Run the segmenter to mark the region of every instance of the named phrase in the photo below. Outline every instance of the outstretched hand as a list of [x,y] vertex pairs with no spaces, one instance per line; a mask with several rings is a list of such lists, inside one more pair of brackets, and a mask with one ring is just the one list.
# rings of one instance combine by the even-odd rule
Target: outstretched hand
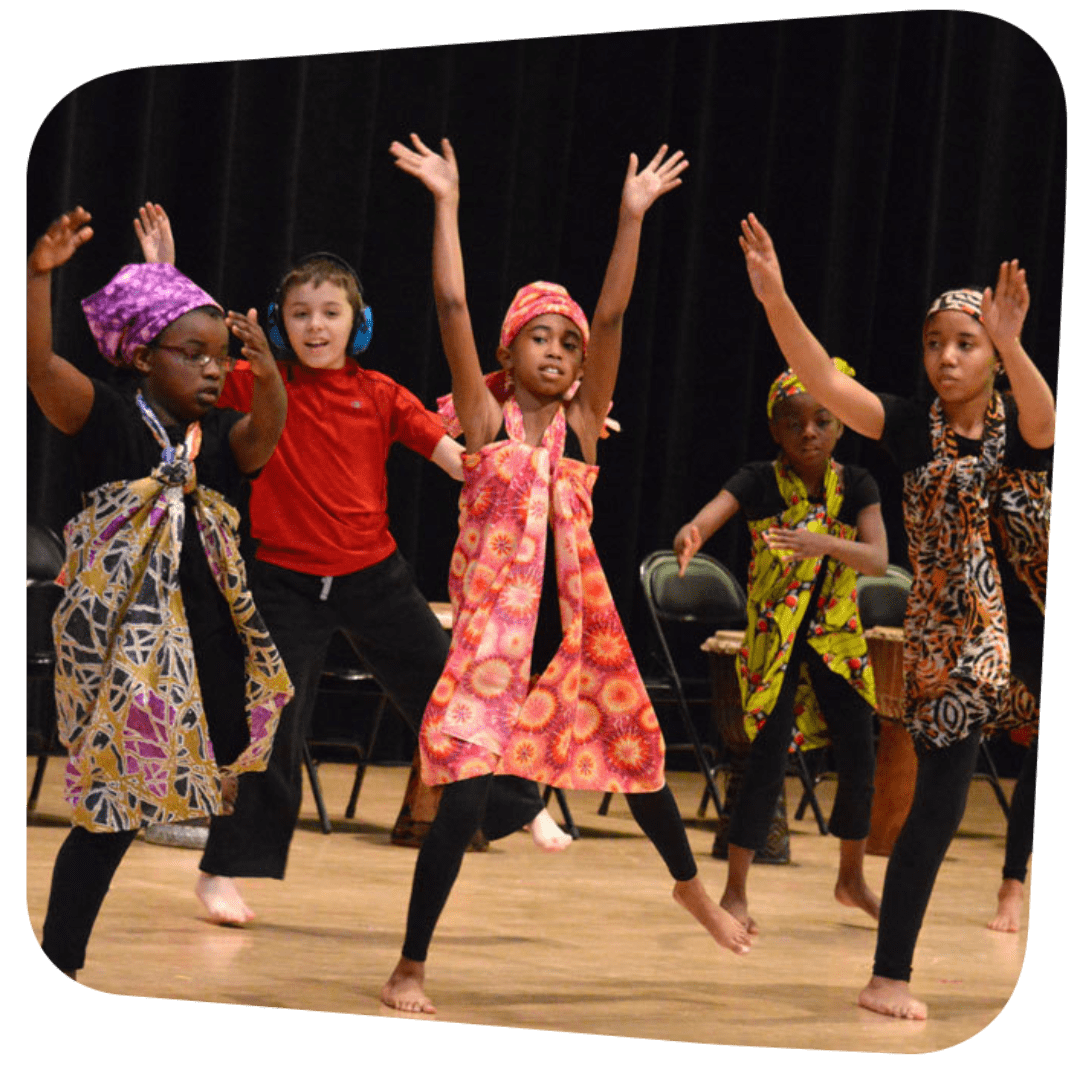
[[750,213],[741,223],[742,235],[738,238],[745,257],[748,275],[755,297],[763,304],[784,294],[784,286],[778,258],[770,235],[754,214]]
[[149,202],[139,208],[138,215],[134,220],[134,227],[145,261],[149,263],[166,263],[175,265],[175,246],[168,217],[161,205]]
[[391,142],[390,149],[397,167],[417,178],[432,192],[436,199],[457,195],[459,184],[459,174],[455,156],[448,138],[443,138],[440,143],[442,154],[437,154],[423,143],[417,134],[411,133],[410,138],[415,149],[410,149],[399,141]]
[[245,315],[230,310],[226,317],[226,326],[241,342],[241,354],[250,362],[254,374],[259,375],[274,366],[274,358],[264,332],[258,322],[256,309],[252,308]]
[[673,542],[673,549],[678,561],[678,573],[680,577],[684,576],[686,569],[694,555],[700,550],[703,541],[699,529],[694,524],[690,523],[681,527]]
[[1001,264],[996,285],[993,290],[989,287],[984,290],[982,305],[982,321],[995,346],[1000,350],[1019,337],[1030,303],[1030,296],[1025,273],[1017,259]]
[[38,239],[28,259],[28,270],[34,274],[46,274],[67,262],[79,247],[93,237],[93,230],[88,223],[92,216],[80,206],[63,215],[51,224],[46,232]]
[[678,150],[665,159],[668,148],[664,143],[650,162],[638,173],[638,155],[631,153],[622,193],[621,208],[623,212],[640,217],[661,196],[681,184],[680,175],[689,164],[682,151]]

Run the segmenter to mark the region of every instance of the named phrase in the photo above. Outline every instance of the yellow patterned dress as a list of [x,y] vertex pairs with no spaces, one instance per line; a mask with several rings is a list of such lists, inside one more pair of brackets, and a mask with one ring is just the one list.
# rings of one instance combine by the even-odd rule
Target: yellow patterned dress
[[[747,734],[752,738],[769,717],[782,687],[792,649],[805,620],[808,642],[832,671],[844,678],[872,707],[876,707],[874,678],[856,602],[857,571],[834,559],[810,558],[795,560],[769,548],[763,536],[768,529],[783,525],[855,539],[856,528],[839,520],[844,494],[841,473],[830,458],[826,471],[823,502],[810,501],[804,482],[779,457],[774,465],[777,484],[785,507],[781,514],[748,522],[753,547],[748,576],[748,623],[745,641],[736,660]],[[795,699],[796,741],[809,748],[827,744],[827,729],[804,666]],[[810,610],[811,597],[823,563],[827,563],[814,611]]]

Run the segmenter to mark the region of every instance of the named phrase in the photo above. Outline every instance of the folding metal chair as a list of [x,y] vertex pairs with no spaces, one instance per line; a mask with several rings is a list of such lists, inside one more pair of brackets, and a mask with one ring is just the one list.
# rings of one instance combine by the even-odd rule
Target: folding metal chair
[[[661,669],[659,674],[643,675],[646,687],[654,704],[665,699],[676,704],[690,743],[667,747],[671,749],[691,748],[705,779],[705,789],[698,813],[703,817],[710,798],[720,814],[723,804],[714,778],[718,769],[715,752],[704,744],[690,710],[690,701],[711,701],[711,691],[706,682],[698,696],[688,695],[685,680],[678,670],[667,636],[673,624],[700,624],[705,635],[719,629],[736,629],[746,625],[746,592],[731,572],[712,556],[699,553],[691,559],[683,576],[679,577],[677,556],[669,549],[657,551],[645,557],[640,566],[640,580],[659,649],[657,656]],[[599,813],[606,813],[611,797],[609,793],[604,796]]]
[[28,522],[27,531],[27,611],[27,675],[28,679],[27,714],[28,753],[36,753],[37,761],[26,808],[31,812],[36,806],[49,756],[59,749],[53,681],[55,658],[51,626],[52,615],[62,595],[62,588],[54,582],[64,563],[64,544],[58,535],[48,527]]
[[323,834],[329,834],[332,830],[318,777],[318,749],[349,753],[356,758],[356,769],[352,788],[344,816],[350,819],[354,817],[359,794],[367,767],[371,763],[381,724],[389,698],[345,632],[332,639],[318,687],[318,694],[344,694],[371,699],[374,691],[379,694],[367,736],[364,740],[356,734],[357,722],[352,722],[350,732],[345,735],[331,735],[312,730],[304,741],[302,754]]

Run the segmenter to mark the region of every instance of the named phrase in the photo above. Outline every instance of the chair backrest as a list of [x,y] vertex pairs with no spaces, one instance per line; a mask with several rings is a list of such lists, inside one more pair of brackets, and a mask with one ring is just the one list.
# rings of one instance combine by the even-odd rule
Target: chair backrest
[[661,550],[646,556],[640,567],[640,576],[647,603],[654,618],[672,621],[707,623],[714,629],[745,627],[747,598],[743,587],[729,570],[713,557],[700,553],[691,559],[683,576],[679,576],[678,559],[671,550]]
[[44,671],[51,670],[53,647],[51,624],[52,615],[62,595],[62,589],[54,582],[64,563],[64,546],[57,534],[46,526],[28,523],[27,536],[27,652],[30,665],[41,665]]
[[64,545],[58,535],[51,529],[46,526],[28,522],[27,529],[27,582],[53,582],[61,570],[64,562]]
[[860,575],[857,584],[857,599],[861,621],[864,628],[878,626],[899,627],[903,625],[908,595],[912,585],[912,575],[902,568],[890,564],[883,576]]

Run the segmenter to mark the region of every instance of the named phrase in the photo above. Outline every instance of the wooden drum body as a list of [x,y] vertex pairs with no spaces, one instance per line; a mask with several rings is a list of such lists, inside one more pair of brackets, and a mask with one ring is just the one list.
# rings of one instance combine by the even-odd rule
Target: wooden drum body
[[903,630],[897,627],[873,627],[865,632],[874,672],[879,714],[881,720],[875,772],[875,794],[872,807],[870,832],[867,843],[867,853],[888,856],[909,811],[913,798],[917,765],[912,738],[902,723],[903,709]]

